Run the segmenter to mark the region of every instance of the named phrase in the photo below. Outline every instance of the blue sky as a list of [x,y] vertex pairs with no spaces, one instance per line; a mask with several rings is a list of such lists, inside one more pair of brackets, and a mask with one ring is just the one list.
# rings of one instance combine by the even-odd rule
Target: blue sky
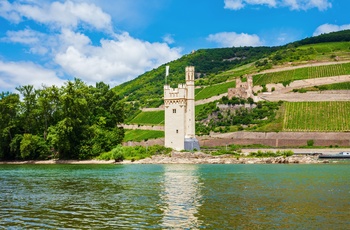
[[42,85],[61,85],[68,79],[79,78],[89,84],[102,81],[113,86],[134,78],[143,73],[198,49],[207,48],[250,46],[276,46],[316,35],[350,28],[350,0],[179,0],[11,0],[0,0],[0,91],[15,91],[15,87],[30,84],[38,88]]

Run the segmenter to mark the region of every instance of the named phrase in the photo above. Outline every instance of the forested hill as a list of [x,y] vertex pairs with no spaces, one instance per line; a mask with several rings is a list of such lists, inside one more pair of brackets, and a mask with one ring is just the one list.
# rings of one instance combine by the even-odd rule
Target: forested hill
[[[184,82],[185,67],[191,65],[195,66],[197,75],[195,78],[210,79],[222,72],[242,66],[249,63],[259,63],[259,70],[270,68],[274,65],[279,64],[284,61],[292,62],[304,57],[305,60],[311,59],[305,51],[301,51],[305,53],[295,53],[295,49],[300,46],[321,43],[350,41],[350,30],[340,31],[308,38],[278,47],[238,47],[210,49],[202,49],[195,51],[190,54],[185,55],[177,60],[165,64],[141,75],[135,79],[124,83],[114,88],[115,92],[127,101],[137,101],[143,106],[156,107],[162,103],[163,86],[165,82],[165,66],[170,65],[170,75],[167,82],[172,85]],[[206,81],[210,84],[216,82]],[[291,59],[291,56],[296,57]]]
[[296,46],[314,44],[320,43],[335,42],[341,42],[350,41],[350,30],[344,30],[342,31],[337,32],[333,32],[326,34],[321,34],[321,35],[308,38],[298,41],[291,43],[292,44]]
[[137,78],[128,82],[121,84],[113,89],[122,97],[127,97],[127,101],[141,100],[141,104],[148,100],[161,97],[163,93],[163,86],[165,83],[165,66],[170,65],[170,74],[167,80],[169,84],[176,84],[184,82],[185,67],[191,65],[195,66],[197,74],[201,75],[197,77],[205,77],[249,63],[256,61],[281,48],[279,47],[241,47],[237,48],[229,48],[207,49],[203,49],[192,52],[191,54],[185,55],[179,59],[163,65],[158,68],[143,74]]

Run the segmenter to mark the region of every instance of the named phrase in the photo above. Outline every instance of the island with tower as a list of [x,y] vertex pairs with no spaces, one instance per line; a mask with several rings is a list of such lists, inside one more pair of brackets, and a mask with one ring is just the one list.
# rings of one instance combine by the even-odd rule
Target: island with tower
[[[178,84],[178,88],[172,88],[166,84],[164,86],[164,99],[165,121],[165,125],[164,129],[165,131],[165,146],[179,151],[183,150],[187,150],[191,151],[200,149],[199,143],[195,136],[195,87],[194,83],[195,69],[193,66],[188,66],[185,71],[186,83],[184,84]],[[168,73],[169,67],[167,67],[166,76]]]

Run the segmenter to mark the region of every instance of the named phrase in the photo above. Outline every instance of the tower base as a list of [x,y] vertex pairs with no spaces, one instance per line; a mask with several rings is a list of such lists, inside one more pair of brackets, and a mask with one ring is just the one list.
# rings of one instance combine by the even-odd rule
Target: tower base
[[198,140],[195,138],[185,138],[184,143],[184,149],[189,151],[200,150],[200,148]]

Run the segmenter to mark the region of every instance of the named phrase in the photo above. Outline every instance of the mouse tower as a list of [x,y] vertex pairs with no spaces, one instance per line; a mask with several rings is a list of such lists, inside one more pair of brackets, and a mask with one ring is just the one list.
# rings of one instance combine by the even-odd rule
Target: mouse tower
[[[185,73],[186,83],[184,84],[179,84],[177,88],[171,88],[167,83],[164,87],[164,98],[165,120],[165,146],[172,148],[179,151],[182,150],[187,150],[191,151],[200,149],[198,141],[195,136],[195,97],[194,99],[195,87],[194,82],[195,70],[193,66],[188,66],[190,67],[186,67],[186,75]],[[166,70],[166,78],[169,72],[169,68],[167,65]]]

